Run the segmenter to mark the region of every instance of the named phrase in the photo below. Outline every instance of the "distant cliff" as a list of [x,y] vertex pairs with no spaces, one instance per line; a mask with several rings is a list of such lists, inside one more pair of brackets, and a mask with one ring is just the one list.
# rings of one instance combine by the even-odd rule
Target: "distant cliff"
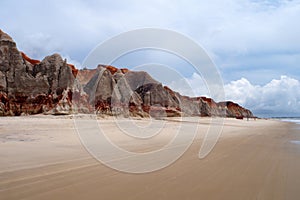
[[181,95],[153,79],[148,73],[140,71],[131,71],[127,69],[118,69],[112,66],[104,65],[100,65],[95,69],[87,69],[79,70],[73,65],[66,62],[60,55],[56,54],[46,57],[41,61],[29,58],[25,53],[21,52],[17,49],[16,44],[10,36],[0,30],[0,116],[15,116],[41,113],[58,115],[62,114],[83,113],[95,112],[100,115],[120,115],[124,116],[159,117],[166,116],[170,117],[177,116],[214,116],[237,117],[253,117],[251,111],[244,108],[233,102],[221,102],[217,103],[210,98],[200,97],[193,98]]

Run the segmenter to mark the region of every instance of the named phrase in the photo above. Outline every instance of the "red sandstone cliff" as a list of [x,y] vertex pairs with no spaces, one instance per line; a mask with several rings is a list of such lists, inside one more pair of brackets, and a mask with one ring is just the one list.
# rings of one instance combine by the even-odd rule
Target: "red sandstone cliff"
[[190,116],[215,116],[238,117],[253,117],[253,113],[233,102],[216,102],[212,99],[204,97],[198,97],[194,98],[183,96],[158,82],[151,77],[148,73],[144,72],[131,71],[125,68],[121,69],[108,65],[100,65],[95,69],[87,69],[79,70],[73,65],[68,63],[57,54],[49,55],[41,61],[32,59],[22,52],[19,52],[15,43],[10,36],[0,30],[0,116],[44,113],[53,114],[67,114],[81,112],[89,113],[95,110],[97,114],[130,116],[131,115],[145,117],[151,116],[155,117]]
[[[81,94],[79,89],[75,83],[75,76],[77,73],[77,69],[62,59],[60,55],[56,54],[47,57],[40,61],[32,59],[23,53],[19,52],[15,43],[10,36],[0,30],[0,111],[0,115],[10,115],[33,114],[41,113],[58,114],[70,114],[74,108],[74,99],[72,99],[74,95],[81,96],[80,101],[85,98],[85,94]],[[88,106],[84,105],[83,108]]]

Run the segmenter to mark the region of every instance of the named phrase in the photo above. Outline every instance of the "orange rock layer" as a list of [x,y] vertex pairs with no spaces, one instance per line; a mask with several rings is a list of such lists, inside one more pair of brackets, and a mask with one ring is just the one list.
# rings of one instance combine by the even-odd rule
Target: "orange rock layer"
[[21,52],[21,54],[23,58],[23,59],[27,61],[33,65],[39,64],[40,62],[40,60],[35,60],[30,58],[23,52]]
[[75,77],[76,77],[78,73],[78,68],[77,70],[73,64],[68,64],[67,62],[67,65],[71,68],[72,72],[72,73],[74,76]]
[[[112,75],[116,73],[119,69],[113,66],[109,65],[107,66],[105,66],[107,70],[109,70]],[[126,68],[122,68],[120,69],[123,74],[127,73],[129,70]]]

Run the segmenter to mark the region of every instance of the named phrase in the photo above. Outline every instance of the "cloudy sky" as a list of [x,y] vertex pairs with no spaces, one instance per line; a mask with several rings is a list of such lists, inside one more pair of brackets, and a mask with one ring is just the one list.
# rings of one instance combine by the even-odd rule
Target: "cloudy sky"
[[[202,0],[180,1],[163,0],[141,1],[136,0],[130,1],[109,1],[95,0],[79,1],[73,0],[47,1],[29,0],[25,1],[9,0],[0,0],[0,28],[12,36],[17,43],[19,49],[25,52],[32,58],[41,59],[47,55],[57,52],[79,67],[91,50],[104,41],[123,32],[145,27],[162,28],[176,31],[192,39],[205,49],[220,72],[223,81],[227,99],[235,101],[252,110],[257,116],[300,116],[300,72],[299,68],[300,54],[300,1],[286,0],[214,0],[206,1]],[[205,95],[202,78],[191,71],[185,72],[185,65],[174,58],[173,63],[177,71],[182,74],[183,81],[188,82],[194,90],[192,95]],[[157,57],[156,53],[145,54],[121,59],[115,64],[119,67],[134,65],[138,63],[128,61],[137,59],[139,64],[148,62],[151,57],[154,63],[160,63],[163,56],[169,60],[168,55],[161,54]],[[179,81],[169,82],[172,88],[185,94],[191,94]]]

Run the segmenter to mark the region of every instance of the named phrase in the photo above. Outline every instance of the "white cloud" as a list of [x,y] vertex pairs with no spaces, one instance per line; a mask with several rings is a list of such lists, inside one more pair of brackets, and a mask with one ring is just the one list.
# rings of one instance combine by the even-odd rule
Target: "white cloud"
[[[300,82],[293,78],[286,76],[281,76],[280,79],[273,79],[268,83],[264,85],[255,85],[250,82],[245,78],[242,78],[224,85],[226,100],[230,100],[236,102],[245,107],[253,111],[255,115],[262,116],[300,116]],[[195,96],[210,96],[208,91],[204,82],[200,76],[196,74],[189,78],[185,78],[175,82],[175,81],[170,84],[170,87],[174,90],[179,92],[184,95]]]
[[259,115],[288,116],[295,116],[300,115],[300,82],[297,80],[287,76],[281,76],[280,79],[274,79],[268,83],[264,85],[254,85],[250,83],[247,79],[243,78],[239,80],[231,82],[225,86],[226,95],[227,99],[232,100],[239,103],[252,110]]
[[260,86],[256,86],[251,84],[246,78],[241,78],[241,79],[236,81],[232,81],[228,84],[224,85],[224,88],[226,92],[226,99],[231,100],[240,104],[245,105],[251,100],[253,100],[257,99],[257,94],[259,93],[258,89],[259,91]]
[[[39,46],[35,45],[42,53],[60,50],[77,60],[83,60],[90,50],[106,39],[121,32],[144,27],[153,27],[173,29],[189,36],[205,47],[214,57],[218,65],[227,68],[237,63],[241,64],[239,56],[245,55],[262,54],[275,55],[293,52],[300,52],[300,27],[297,20],[300,16],[300,2],[280,0],[276,1],[232,0],[224,1],[220,0],[202,1],[195,0],[191,1],[154,0],[150,2],[133,0],[129,1],[78,1],[74,0],[56,1],[42,1],[33,0],[25,1],[5,0],[0,3],[0,27],[12,34],[21,47],[25,46],[28,50],[31,43],[28,38],[36,35]],[[41,39],[38,33],[47,37]],[[255,58],[251,57],[251,61],[255,61]],[[274,59],[270,57],[270,62]]]
[[193,97],[202,96],[211,97],[215,100],[218,101],[222,101],[225,99],[224,94],[223,85],[217,85],[217,82],[212,85],[207,85],[207,82],[197,73],[193,73],[191,77],[186,78],[182,76],[180,77],[182,78],[174,78],[174,81],[168,82],[163,82],[164,84],[168,86],[173,90],[179,92],[180,94],[189,96]]
[[171,89],[180,93],[180,94],[194,97],[197,96],[210,96],[210,94],[208,90],[205,82],[199,74],[195,73],[194,72],[192,76],[188,78],[184,78],[178,79],[174,81],[168,83],[164,83],[164,84],[168,85]]

